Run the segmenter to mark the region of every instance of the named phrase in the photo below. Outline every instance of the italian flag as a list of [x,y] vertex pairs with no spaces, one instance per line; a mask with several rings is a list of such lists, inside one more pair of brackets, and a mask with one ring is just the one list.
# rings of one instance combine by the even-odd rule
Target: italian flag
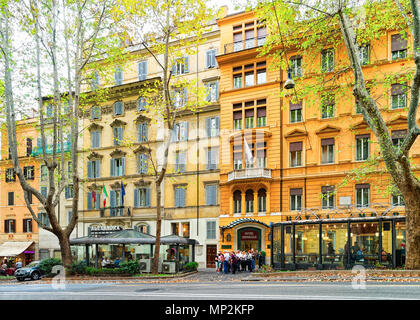
[[102,192],[103,200],[103,205],[105,209],[107,198],[108,198],[108,194],[106,190],[104,183],[103,186]]

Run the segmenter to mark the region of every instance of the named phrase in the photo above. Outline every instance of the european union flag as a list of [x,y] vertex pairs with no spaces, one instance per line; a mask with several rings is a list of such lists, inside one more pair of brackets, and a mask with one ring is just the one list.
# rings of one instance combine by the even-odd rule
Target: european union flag
[[124,201],[125,191],[123,182],[121,182],[121,205],[124,206]]

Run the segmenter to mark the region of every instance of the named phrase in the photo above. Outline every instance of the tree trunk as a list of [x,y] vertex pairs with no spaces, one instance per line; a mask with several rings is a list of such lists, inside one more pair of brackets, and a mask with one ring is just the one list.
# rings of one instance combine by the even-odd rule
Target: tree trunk
[[156,219],[156,239],[154,255],[152,270],[153,275],[154,274],[158,274],[159,258],[160,247],[161,229],[161,181],[157,181],[155,185],[156,185],[156,214],[157,212]]
[[67,271],[71,266],[73,262],[72,257],[69,238],[63,235],[59,235],[58,238],[61,252],[62,262],[63,265],[66,269],[66,274],[67,272]]
[[415,190],[407,192],[403,195],[405,203],[406,221],[406,256],[405,269],[416,270],[420,270],[420,192]]

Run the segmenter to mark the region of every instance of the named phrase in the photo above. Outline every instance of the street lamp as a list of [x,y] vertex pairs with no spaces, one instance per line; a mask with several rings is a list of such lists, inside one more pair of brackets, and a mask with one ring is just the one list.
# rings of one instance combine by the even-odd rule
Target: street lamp
[[288,68],[287,73],[287,80],[285,82],[284,88],[288,90],[291,89],[293,89],[295,86],[295,84],[292,78],[291,74],[291,70],[292,69]]

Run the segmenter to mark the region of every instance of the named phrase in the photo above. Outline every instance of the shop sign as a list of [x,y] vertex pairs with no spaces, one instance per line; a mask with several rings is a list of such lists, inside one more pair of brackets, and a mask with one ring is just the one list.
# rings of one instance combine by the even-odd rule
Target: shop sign
[[243,230],[245,231],[241,231],[240,234],[241,241],[252,240],[258,240],[258,232],[254,230]]
[[91,227],[90,228],[90,234],[93,236],[99,236],[111,234],[115,232],[123,230],[121,226],[93,226]]

